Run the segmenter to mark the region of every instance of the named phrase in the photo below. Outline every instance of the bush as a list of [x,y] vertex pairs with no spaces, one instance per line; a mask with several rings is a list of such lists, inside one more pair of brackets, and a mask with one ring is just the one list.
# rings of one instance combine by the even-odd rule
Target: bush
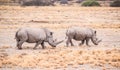
[[100,4],[95,0],[87,0],[83,2],[82,1],[82,6],[100,6]]
[[60,4],[68,4],[68,0],[60,0]]
[[47,6],[52,5],[53,7],[54,3],[52,0],[21,0],[20,3],[22,6]]
[[114,1],[109,5],[112,7],[120,7],[120,0],[116,0]]
[[77,0],[76,3],[80,3],[84,0]]

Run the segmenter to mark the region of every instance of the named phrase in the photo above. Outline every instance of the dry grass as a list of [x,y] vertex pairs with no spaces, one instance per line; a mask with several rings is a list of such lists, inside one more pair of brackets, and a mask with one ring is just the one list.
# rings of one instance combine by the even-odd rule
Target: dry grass
[[88,50],[80,49],[76,50],[69,48],[66,49],[62,47],[63,50],[59,49],[61,48],[53,49],[46,50],[39,52],[41,53],[35,54],[36,53],[30,54],[26,53],[16,54],[8,56],[1,56],[0,63],[0,67],[4,67],[4,66],[12,68],[13,67],[19,66],[20,67],[31,67],[35,68],[33,67],[48,68],[65,68],[69,66],[70,64],[73,67],[78,67],[78,65],[90,64],[92,65],[99,66],[103,67],[105,64],[109,64],[116,67],[120,67],[120,57],[119,52],[120,54],[120,49],[116,49],[112,48],[114,49],[104,50]]
[[[81,26],[97,28],[120,28],[119,20],[120,20],[119,14],[120,9],[119,8],[103,7],[89,7],[89,9],[85,7],[25,7],[11,6],[13,7],[7,6],[0,6],[1,14],[0,14],[2,17],[0,19],[0,25],[1,23],[0,29],[2,29],[11,28],[9,29],[24,27],[43,27],[59,29],[62,28],[67,28],[71,26]],[[33,24],[33,26],[30,25]]]

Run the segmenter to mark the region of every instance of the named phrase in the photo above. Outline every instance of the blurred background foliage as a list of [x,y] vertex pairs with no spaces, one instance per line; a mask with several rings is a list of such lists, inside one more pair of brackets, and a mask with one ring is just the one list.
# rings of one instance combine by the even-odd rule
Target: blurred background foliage
[[0,5],[6,5],[21,6],[52,6],[63,5],[67,6],[65,5],[70,6],[75,6],[73,5],[78,6],[107,6],[116,7],[120,7],[120,0],[0,0]]

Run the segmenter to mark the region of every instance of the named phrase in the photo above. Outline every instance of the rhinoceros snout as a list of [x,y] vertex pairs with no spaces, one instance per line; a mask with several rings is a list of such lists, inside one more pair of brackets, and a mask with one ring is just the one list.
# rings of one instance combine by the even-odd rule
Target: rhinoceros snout
[[98,41],[98,38],[95,44],[96,45],[98,45],[102,40],[103,39],[99,39]]

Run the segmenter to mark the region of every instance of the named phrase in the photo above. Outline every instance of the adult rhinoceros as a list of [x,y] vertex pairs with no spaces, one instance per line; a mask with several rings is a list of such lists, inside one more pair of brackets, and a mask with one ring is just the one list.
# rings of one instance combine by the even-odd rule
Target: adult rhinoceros
[[16,32],[15,36],[16,42],[17,40],[17,45],[18,49],[22,49],[22,47],[21,47],[24,42],[32,43],[36,43],[35,47],[32,49],[35,49],[40,43],[42,47],[44,50],[45,45],[44,47],[44,42],[48,42],[52,47],[56,47],[57,45],[58,44],[62,42],[63,41],[55,42],[55,40],[53,40],[53,32],[52,32],[46,28],[21,28]]
[[90,46],[89,43],[90,38],[92,42],[96,45],[98,45],[98,43],[102,40],[98,40],[98,38],[96,36],[96,31],[90,28],[80,27],[74,26],[69,28],[68,28],[66,32],[67,39],[66,44],[67,47],[69,44],[70,42],[72,47],[73,46],[74,46],[72,42],[72,39],[79,41],[83,41],[78,45],[80,45],[84,44],[85,39],[86,41],[86,45]]

